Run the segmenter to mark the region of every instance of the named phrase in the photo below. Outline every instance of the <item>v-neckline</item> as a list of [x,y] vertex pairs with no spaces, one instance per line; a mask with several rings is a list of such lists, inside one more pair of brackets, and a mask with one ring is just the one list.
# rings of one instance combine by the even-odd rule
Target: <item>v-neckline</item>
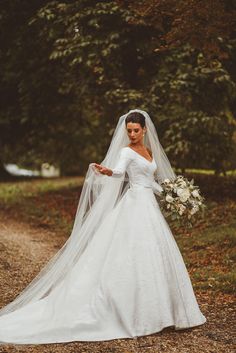
[[139,153],[135,151],[135,150],[128,146],[127,147],[133,151],[135,153],[148,162],[151,163],[152,163],[154,159],[153,156],[151,161],[150,161]]

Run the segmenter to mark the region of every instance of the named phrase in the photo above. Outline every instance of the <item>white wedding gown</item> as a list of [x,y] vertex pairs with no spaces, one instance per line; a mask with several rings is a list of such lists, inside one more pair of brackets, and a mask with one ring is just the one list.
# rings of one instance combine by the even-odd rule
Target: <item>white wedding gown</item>
[[34,344],[79,341],[95,341],[137,337],[161,331],[165,327],[172,326],[176,329],[190,328],[205,323],[206,319],[200,310],[194,294],[190,279],[180,252],[169,227],[161,212],[154,193],[160,193],[161,187],[154,179],[154,173],[157,167],[155,160],[149,161],[127,146],[123,148],[119,161],[113,172],[113,177],[118,177],[126,171],[129,175],[130,187],[115,207],[106,217],[100,225],[91,241],[77,263],[62,282],[47,296],[12,312],[0,317],[0,343]]

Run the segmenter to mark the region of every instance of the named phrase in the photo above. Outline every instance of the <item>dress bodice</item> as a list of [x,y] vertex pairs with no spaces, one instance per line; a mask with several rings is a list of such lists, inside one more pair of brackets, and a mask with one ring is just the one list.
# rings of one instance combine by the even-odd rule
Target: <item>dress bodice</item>
[[120,177],[126,172],[128,173],[130,186],[131,187],[138,185],[145,187],[152,188],[155,193],[159,194],[163,190],[161,186],[156,182],[154,174],[157,169],[157,166],[154,157],[151,162],[129,147],[122,147],[119,159],[113,171],[112,177]]

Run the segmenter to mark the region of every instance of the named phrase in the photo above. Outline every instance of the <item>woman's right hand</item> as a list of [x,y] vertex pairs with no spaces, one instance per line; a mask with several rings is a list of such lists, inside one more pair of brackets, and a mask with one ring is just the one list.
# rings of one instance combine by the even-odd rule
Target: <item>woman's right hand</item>
[[96,163],[92,163],[92,166],[96,168],[97,171],[98,169],[99,173],[100,173],[104,175],[111,176],[113,174],[112,170],[101,165]]

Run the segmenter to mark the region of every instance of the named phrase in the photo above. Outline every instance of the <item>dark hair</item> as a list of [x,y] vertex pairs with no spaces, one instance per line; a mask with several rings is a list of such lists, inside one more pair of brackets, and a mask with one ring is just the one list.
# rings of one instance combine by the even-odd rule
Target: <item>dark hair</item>
[[126,127],[129,122],[138,123],[140,124],[143,129],[146,125],[145,122],[145,118],[141,113],[137,112],[133,112],[129,114],[128,115],[125,120]]

